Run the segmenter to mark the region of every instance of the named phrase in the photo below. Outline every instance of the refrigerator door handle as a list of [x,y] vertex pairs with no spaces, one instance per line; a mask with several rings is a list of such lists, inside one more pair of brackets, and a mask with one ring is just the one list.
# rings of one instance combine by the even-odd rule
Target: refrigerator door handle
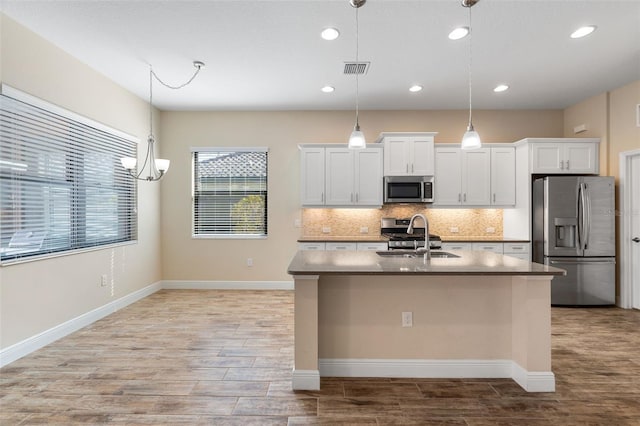
[[561,260],[550,260],[548,264],[570,264],[593,263],[615,263],[615,258],[601,258],[603,259],[595,258],[584,258],[576,259],[568,258]]
[[584,249],[586,250],[588,247],[591,227],[592,223],[591,222],[591,197],[590,190],[585,182],[583,184],[584,191],[585,197],[585,220],[586,224],[585,228],[585,232]]
[[586,229],[587,225],[586,220],[587,216],[586,207],[586,189],[584,183],[580,182],[578,190],[578,236],[579,248],[582,253],[585,249],[588,232]]

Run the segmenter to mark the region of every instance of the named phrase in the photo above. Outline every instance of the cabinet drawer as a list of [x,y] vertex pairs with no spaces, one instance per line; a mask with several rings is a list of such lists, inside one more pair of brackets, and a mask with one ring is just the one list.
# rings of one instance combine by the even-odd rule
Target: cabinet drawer
[[323,242],[301,242],[299,243],[298,244],[298,249],[301,250],[325,250],[325,243]]
[[325,248],[325,249],[329,251],[340,250],[356,250],[357,248],[357,243],[353,242],[354,243],[348,242],[347,243],[341,242],[327,242]]
[[388,249],[388,243],[378,242],[367,242],[369,243],[362,242],[358,242],[357,245],[357,250],[360,251],[387,251]]
[[470,250],[473,248],[472,247],[471,243],[442,243],[442,250]]
[[530,261],[530,255],[527,253],[506,253],[503,255],[508,256],[509,256],[517,258],[524,260]]
[[529,244],[527,243],[504,243],[504,252],[505,254],[516,253],[529,253]]
[[501,243],[483,243],[477,242],[472,244],[472,250],[481,251],[488,251],[501,254],[503,253],[503,244]]

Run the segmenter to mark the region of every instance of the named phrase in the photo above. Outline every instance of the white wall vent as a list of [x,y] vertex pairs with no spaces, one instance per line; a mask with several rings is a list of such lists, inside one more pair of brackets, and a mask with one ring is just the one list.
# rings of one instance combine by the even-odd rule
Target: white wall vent
[[346,75],[356,75],[354,74],[363,75],[368,72],[370,66],[370,62],[363,62],[361,61],[357,62],[344,62],[344,69],[343,73]]

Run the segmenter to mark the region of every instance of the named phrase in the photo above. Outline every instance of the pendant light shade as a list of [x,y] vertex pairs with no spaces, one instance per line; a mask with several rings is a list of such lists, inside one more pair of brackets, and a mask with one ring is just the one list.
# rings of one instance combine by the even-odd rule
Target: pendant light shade
[[467,130],[464,134],[461,143],[461,149],[467,150],[480,148],[482,145],[480,136],[475,130],[472,121],[472,36],[471,13],[471,7],[476,4],[479,0],[462,0],[461,5],[469,9],[469,59],[468,78],[469,100],[469,120]]
[[[359,81],[358,77],[360,71],[356,68],[356,121],[354,128],[349,138],[348,145],[348,149],[361,149],[366,148],[366,142],[365,137],[359,126]],[[352,7],[356,9],[356,67],[359,68],[359,32],[358,9],[366,3],[366,0],[350,0],[349,2]]]
[[348,148],[355,149],[359,149],[366,148],[366,142],[364,134],[360,130],[360,128],[357,124],[350,136],[348,144]]

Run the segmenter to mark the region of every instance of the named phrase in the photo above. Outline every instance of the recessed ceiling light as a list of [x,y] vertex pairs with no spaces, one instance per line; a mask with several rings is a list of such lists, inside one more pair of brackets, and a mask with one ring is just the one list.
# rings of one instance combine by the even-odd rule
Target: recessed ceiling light
[[570,37],[575,39],[584,37],[590,34],[595,31],[596,27],[597,26],[586,26],[579,28],[572,33]]
[[509,86],[504,84],[501,84],[497,86],[492,90],[495,92],[503,92],[509,89]]
[[340,33],[337,29],[333,28],[325,28],[321,33],[321,37],[325,40],[331,41],[336,39],[338,38]]
[[334,87],[330,86],[325,86],[320,90],[325,93],[332,93],[335,89]]
[[410,93],[411,92],[418,92],[422,90],[424,88],[420,85],[414,85],[409,88]]
[[458,27],[449,33],[448,38],[452,40],[457,40],[461,39],[465,37],[469,34],[469,28],[467,27]]

